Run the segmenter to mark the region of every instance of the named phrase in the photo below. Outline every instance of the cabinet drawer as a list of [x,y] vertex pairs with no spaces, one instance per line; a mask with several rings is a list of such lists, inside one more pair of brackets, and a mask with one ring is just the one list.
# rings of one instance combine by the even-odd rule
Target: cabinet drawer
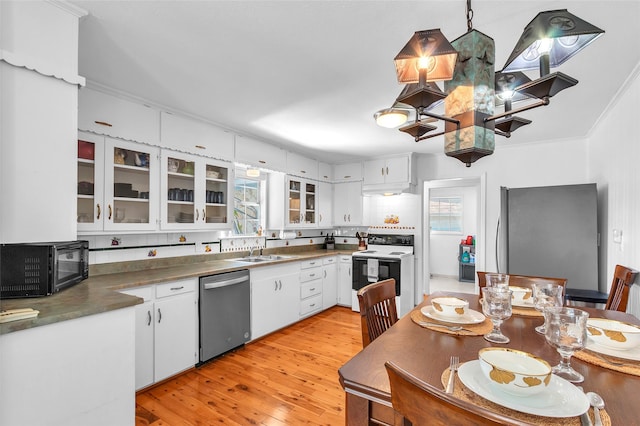
[[301,269],[306,269],[311,268],[318,267],[322,265],[322,259],[318,258],[319,259],[308,260],[300,262],[300,265]]
[[322,283],[319,279],[315,281],[311,282],[301,285],[300,290],[300,299],[305,299],[309,297],[314,296],[318,294],[321,294],[322,290]]
[[180,294],[191,292],[194,292],[196,287],[196,280],[184,280],[180,281],[172,282],[164,284],[160,284],[156,286],[156,297],[160,298]]
[[328,265],[337,263],[337,258],[335,257],[327,257],[322,259],[322,264],[324,265]]
[[131,288],[118,291],[122,293],[142,298],[146,302],[152,300],[154,296],[154,289],[152,286],[146,287]]
[[322,269],[318,267],[319,268],[314,268],[306,269],[302,270],[300,274],[300,280],[301,282],[305,282],[317,279],[321,279],[322,277]]
[[303,316],[308,314],[312,312],[320,310],[322,307],[322,296],[323,295],[319,294],[301,301],[300,304],[300,315]]

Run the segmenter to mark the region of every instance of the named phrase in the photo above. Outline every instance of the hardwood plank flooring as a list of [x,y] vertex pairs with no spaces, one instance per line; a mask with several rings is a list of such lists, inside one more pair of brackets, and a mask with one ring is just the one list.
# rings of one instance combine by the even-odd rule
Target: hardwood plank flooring
[[337,370],[347,361],[362,349],[359,314],[346,307],[334,307],[247,345],[140,393],[136,397],[136,426],[197,425],[344,425],[344,392],[339,383]]

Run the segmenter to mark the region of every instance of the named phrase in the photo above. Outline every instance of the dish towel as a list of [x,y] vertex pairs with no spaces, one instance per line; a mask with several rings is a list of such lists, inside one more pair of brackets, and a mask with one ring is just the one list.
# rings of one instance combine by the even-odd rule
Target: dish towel
[[368,282],[372,283],[373,282],[377,282],[378,280],[379,266],[379,260],[374,258],[369,258],[371,259],[367,259],[367,274]]

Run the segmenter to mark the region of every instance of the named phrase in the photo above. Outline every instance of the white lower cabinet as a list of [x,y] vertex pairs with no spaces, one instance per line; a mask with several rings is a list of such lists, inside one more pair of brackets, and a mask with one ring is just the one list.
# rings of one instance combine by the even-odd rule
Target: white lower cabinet
[[322,259],[322,308],[327,309],[337,304],[338,300],[338,259],[337,255],[332,257],[327,257]]
[[251,329],[252,339],[258,338],[295,322],[299,319],[298,309],[300,297],[300,267],[298,262],[274,266],[268,266],[252,269],[250,273],[251,277]]
[[162,380],[194,366],[198,362],[197,351],[197,329],[198,325],[197,316],[197,279],[187,279],[158,285],[122,290],[121,292],[143,298],[145,303],[136,306],[136,390],[140,389]]
[[351,255],[339,255],[338,274],[338,304],[344,306],[351,306],[352,296],[352,259]]

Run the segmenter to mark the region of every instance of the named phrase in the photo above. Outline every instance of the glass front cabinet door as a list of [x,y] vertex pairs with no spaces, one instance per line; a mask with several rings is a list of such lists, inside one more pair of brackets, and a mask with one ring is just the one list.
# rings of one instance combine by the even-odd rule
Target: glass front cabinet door
[[155,230],[157,226],[158,184],[158,149],[146,145],[106,138],[105,143],[105,165],[104,194],[106,209],[103,213],[104,230]]
[[103,217],[106,210],[104,203],[103,187],[104,167],[104,137],[89,133],[79,132],[78,137],[77,182],[77,227],[78,231],[98,231],[103,229]]
[[167,150],[162,150],[161,159],[161,229],[212,229],[229,228],[231,215],[229,199],[230,185],[233,180],[231,169],[228,164],[203,157]]
[[287,209],[287,224],[289,227],[304,226],[312,227],[317,225],[317,190],[318,186],[317,182],[289,177],[287,180],[287,200],[288,204]]

